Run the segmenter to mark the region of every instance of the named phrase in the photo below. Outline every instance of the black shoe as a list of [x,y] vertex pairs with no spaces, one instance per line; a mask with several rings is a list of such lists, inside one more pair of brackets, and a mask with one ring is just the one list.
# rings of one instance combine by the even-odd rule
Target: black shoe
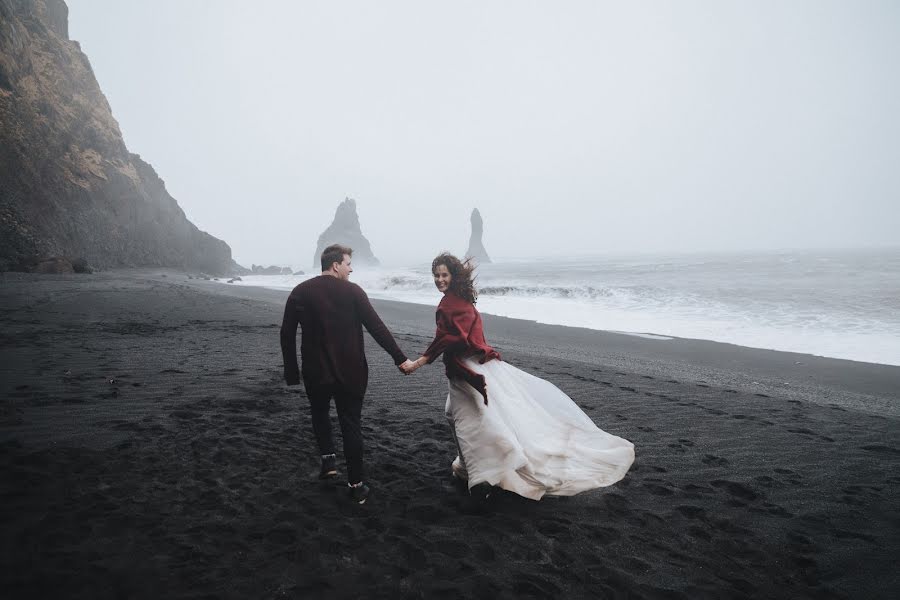
[[336,457],[332,454],[331,456],[322,457],[322,461],[319,478],[321,480],[331,479],[337,477],[338,473],[336,466]]
[[485,482],[486,483],[481,483],[474,486],[469,490],[470,495],[475,501],[484,502],[489,498],[493,489],[491,485]]
[[481,483],[471,488],[460,500],[460,509],[465,514],[475,515],[484,514],[489,511],[489,502],[487,501],[493,489],[488,483]]
[[366,484],[362,483],[357,486],[350,485],[351,495],[354,502],[361,505],[365,503],[369,496],[370,488]]

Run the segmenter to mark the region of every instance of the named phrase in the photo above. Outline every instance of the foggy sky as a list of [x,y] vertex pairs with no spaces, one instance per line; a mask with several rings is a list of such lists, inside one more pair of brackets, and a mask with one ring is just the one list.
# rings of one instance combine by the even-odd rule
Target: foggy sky
[[228,242],[238,263],[308,265],[319,234],[329,225],[339,202],[349,195],[357,200],[363,231],[384,263],[424,263],[441,249],[463,253],[468,243],[470,211],[476,206],[484,217],[485,247],[494,257],[900,244],[900,4],[894,1],[610,2],[347,2],[131,0],[70,0],[70,38],[81,42],[131,150],[153,165],[188,216],[198,227]]

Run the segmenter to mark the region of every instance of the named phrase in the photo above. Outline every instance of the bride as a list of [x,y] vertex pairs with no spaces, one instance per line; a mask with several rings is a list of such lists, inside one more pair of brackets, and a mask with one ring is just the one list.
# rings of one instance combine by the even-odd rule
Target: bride
[[443,355],[449,387],[445,409],[459,452],[451,467],[454,476],[467,481],[470,493],[477,490],[485,496],[492,485],[538,501],[545,495],[570,496],[590,489],[612,485],[623,478],[634,460],[634,448],[631,442],[603,431],[564,393],[549,382],[533,376],[502,361],[500,355],[485,340],[481,317],[474,305],[477,297],[473,279],[474,265],[469,261],[463,262],[451,254],[442,253],[433,260],[432,269],[435,285],[444,295],[436,310],[436,336],[421,357],[408,369],[408,374]]

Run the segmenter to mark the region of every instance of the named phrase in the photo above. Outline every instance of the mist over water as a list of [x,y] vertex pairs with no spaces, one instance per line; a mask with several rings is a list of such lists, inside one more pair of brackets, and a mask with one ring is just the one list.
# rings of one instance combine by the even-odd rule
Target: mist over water
[[[900,248],[872,250],[852,250],[602,257],[581,256],[564,259],[503,259],[478,267],[479,308],[482,312],[554,324],[622,332],[712,340],[753,347],[799,352],[868,362],[900,365]],[[375,298],[436,305],[441,297],[431,282],[430,262],[406,267],[369,269],[357,268],[350,278]],[[256,285],[287,290],[313,274],[301,276],[246,276],[240,285]]]

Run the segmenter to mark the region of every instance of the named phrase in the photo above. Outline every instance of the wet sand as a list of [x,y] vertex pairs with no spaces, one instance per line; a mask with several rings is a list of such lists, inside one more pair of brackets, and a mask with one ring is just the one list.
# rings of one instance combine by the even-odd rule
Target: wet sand
[[[78,276],[0,275],[0,368],[4,401],[0,415],[2,486],[0,588],[8,598],[205,598],[336,597],[891,598],[900,596],[895,558],[900,554],[900,368],[688,340],[655,340],[485,316],[486,335],[512,364],[553,382],[571,396],[600,427],[635,443],[637,459],[628,476],[615,486],[572,497],[529,501],[507,493],[494,493],[482,514],[470,514],[448,470],[455,449],[442,411],[447,387],[439,364],[405,378],[367,335],[370,383],[363,415],[372,498],[362,507],[351,504],[341,483],[321,485],[303,388],[283,385],[278,334],[286,292],[229,286],[162,271],[122,271]],[[404,350],[414,358],[431,340],[433,308],[391,302],[374,303]]]

